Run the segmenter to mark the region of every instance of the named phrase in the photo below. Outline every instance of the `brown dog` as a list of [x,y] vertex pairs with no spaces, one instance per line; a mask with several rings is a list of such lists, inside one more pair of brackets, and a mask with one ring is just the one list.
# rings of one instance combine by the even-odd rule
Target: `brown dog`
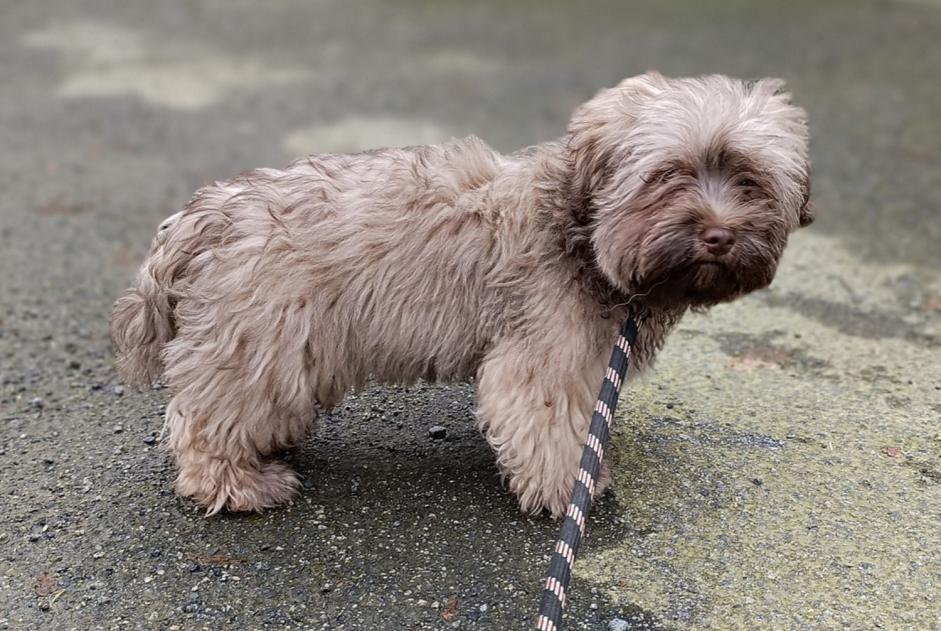
[[618,326],[630,312],[643,318],[634,360],[639,368],[649,363],[667,333],[687,309],[707,307],[769,285],[791,230],[810,222],[808,139],[805,111],[791,105],[778,80],[743,82],[719,76],[674,80],[652,73],[625,80],[579,107],[565,137],[504,157],[473,137],[441,145],[305,158],[283,170],[259,169],[201,189],[183,210],[162,223],[134,286],[117,301],[111,322],[121,374],[140,385],[163,375],[175,395],[166,411],[165,442],[178,464],[177,492],[215,511],[256,510],[281,504],[297,493],[297,474],[271,456],[303,439],[317,410],[331,407],[370,379],[388,383],[476,379],[479,425],[497,454],[497,463],[524,510],[564,513],[596,394]]

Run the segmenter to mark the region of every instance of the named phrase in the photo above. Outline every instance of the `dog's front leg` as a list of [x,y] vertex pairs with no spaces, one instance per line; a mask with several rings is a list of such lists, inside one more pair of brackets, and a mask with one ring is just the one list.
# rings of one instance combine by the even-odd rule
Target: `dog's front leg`
[[[540,348],[541,344],[510,340],[497,345],[486,357],[478,373],[477,390],[477,411],[478,423],[497,456],[497,465],[518,498],[523,511],[534,513],[546,508],[556,518],[564,515],[577,474],[579,462],[598,388],[603,377],[606,358],[604,352],[590,353],[588,357],[567,356],[557,348]],[[595,494],[602,492],[608,481],[604,473]]]

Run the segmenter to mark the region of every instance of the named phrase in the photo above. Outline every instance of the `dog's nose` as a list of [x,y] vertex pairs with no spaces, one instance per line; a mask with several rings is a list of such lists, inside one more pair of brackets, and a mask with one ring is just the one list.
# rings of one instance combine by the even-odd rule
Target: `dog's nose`
[[726,228],[712,227],[702,231],[701,238],[709,253],[718,256],[729,252],[735,243],[736,240],[734,232]]

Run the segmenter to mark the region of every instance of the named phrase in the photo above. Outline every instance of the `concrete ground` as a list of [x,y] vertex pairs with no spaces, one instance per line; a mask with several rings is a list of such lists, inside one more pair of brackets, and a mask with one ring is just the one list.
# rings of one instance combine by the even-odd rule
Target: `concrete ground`
[[[604,629],[617,618],[633,629],[940,629],[941,621],[941,19],[938,1],[546,3],[385,2],[202,0],[48,0],[2,4],[0,18],[0,629],[523,629],[532,620],[557,523],[521,515],[497,478],[489,450],[472,426],[472,391],[464,386],[375,389],[350,399],[291,460],[305,476],[305,494],[287,510],[209,519],[170,492],[172,471],[156,440],[167,392],[121,390],[113,369],[106,329],[110,305],[135,270],[159,220],[176,210],[200,184],[256,165],[279,165],[304,152],[435,141],[473,131],[503,150],[558,136],[572,107],[601,87],[651,67],[676,75],[717,71],[742,76],[782,75],[812,118],[816,200],[824,213],[813,228],[796,234],[773,288],[685,322],[667,345],[656,373],[624,394],[612,450],[614,490],[597,505],[577,568],[567,618],[570,629]],[[428,437],[433,424],[446,427],[445,440]]]

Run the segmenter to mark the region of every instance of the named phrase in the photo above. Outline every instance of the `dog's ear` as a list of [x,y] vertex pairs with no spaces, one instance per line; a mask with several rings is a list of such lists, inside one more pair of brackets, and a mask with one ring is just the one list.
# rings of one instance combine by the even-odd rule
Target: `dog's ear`
[[585,210],[590,201],[591,192],[602,183],[618,155],[625,150],[623,136],[619,131],[626,131],[635,120],[638,109],[666,88],[668,80],[657,72],[648,73],[625,79],[615,87],[602,90],[575,110],[568,128],[573,191],[577,204]]
[[808,200],[804,204],[799,212],[799,224],[801,227],[805,227],[813,223],[817,214],[817,209],[813,202]]
[[802,188],[802,196],[800,208],[798,212],[799,226],[804,227],[808,226],[814,222],[817,214],[817,209],[815,205],[811,200],[811,166],[808,160],[805,166],[806,173],[804,182]]

